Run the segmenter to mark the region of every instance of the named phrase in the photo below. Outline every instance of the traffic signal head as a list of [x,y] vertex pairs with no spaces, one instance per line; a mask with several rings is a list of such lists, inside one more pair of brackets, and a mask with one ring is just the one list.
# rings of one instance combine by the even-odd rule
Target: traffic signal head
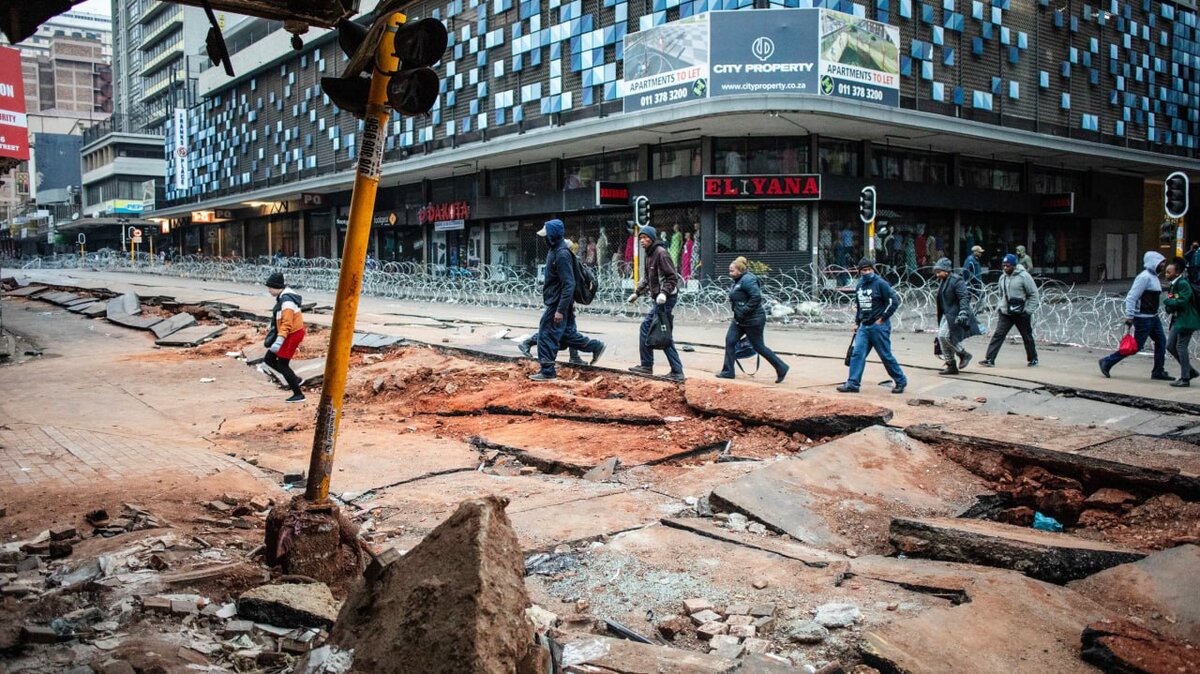
[[650,225],[650,202],[648,198],[644,196],[638,196],[635,200],[635,222],[640,227]]
[[1173,218],[1180,218],[1187,214],[1189,206],[1189,181],[1187,175],[1182,172],[1174,172],[1168,176],[1164,184],[1164,205],[1167,216]]
[[[413,116],[428,113],[438,98],[440,85],[438,76],[431,67],[442,58],[448,43],[448,32],[440,21],[432,18],[388,27],[381,33],[375,27],[366,32],[354,22],[344,22],[338,26],[340,47],[350,56],[366,51],[364,43],[374,35],[381,34],[380,51],[385,53],[378,56],[374,67],[379,69],[379,59],[386,55],[395,57],[399,63],[395,71],[382,70],[381,74],[387,76],[386,93],[388,105],[403,115]],[[342,78],[322,78],[322,89],[338,107],[360,118],[365,116],[370,95],[370,78],[350,69]]]
[[876,189],[872,186],[868,186],[863,188],[860,193],[859,210],[860,219],[865,223],[870,223],[876,218]]

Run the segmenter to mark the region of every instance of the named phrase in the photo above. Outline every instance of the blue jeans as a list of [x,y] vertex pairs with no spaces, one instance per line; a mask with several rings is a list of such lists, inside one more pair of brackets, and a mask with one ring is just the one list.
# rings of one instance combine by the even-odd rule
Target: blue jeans
[[591,353],[598,351],[602,345],[598,340],[590,339],[577,331],[575,312],[573,308],[566,314],[561,322],[555,323],[556,306],[546,306],[540,321],[537,343],[538,357],[541,373],[553,377],[556,373],[555,361],[561,348],[565,347]]
[[[641,365],[648,368],[653,368],[653,350],[647,346],[647,340],[650,333],[651,325],[658,307],[658,305],[654,303],[641,324],[639,345]],[[670,372],[682,374],[683,370],[682,364],[677,351],[673,343],[663,350],[670,366]],[[678,299],[676,295],[669,295],[663,309],[668,317],[672,316],[673,309]]]
[[[1154,347],[1152,375],[1164,374],[1165,352],[1166,337],[1162,323],[1158,316],[1152,317],[1137,317],[1133,318],[1134,336],[1140,352],[1148,337],[1153,343]],[[1114,352],[1101,360],[1108,369],[1126,358],[1118,352]]]
[[907,380],[900,366],[891,351],[890,339],[891,327],[890,321],[881,325],[873,324],[860,325],[855,335],[851,356],[849,376],[844,385],[855,390],[860,388],[867,357],[871,349],[875,350],[892,380],[895,386],[906,386]]

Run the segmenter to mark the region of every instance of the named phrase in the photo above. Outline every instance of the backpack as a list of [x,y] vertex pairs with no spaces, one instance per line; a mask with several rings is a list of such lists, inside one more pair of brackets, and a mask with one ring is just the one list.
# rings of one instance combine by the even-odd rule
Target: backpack
[[596,275],[592,269],[581,264],[576,255],[571,252],[573,270],[576,282],[573,297],[574,303],[582,305],[589,305],[594,299],[598,290],[598,283]]

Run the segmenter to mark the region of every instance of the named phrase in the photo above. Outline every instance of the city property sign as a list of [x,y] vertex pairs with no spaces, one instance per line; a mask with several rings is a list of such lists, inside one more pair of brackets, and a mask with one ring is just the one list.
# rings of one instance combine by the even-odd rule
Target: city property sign
[[819,200],[821,196],[821,174],[801,174],[799,175],[705,175],[702,180],[703,190],[702,200],[707,201],[806,201]]
[[595,206],[628,206],[630,202],[630,190],[627,183],[620,183],[597,181],[595,184]]
[[824,9],[781,9],[753,11],[715,11],[627,35],[624,39],[625,80],[620,83],[625,112],[656,107],[704,97],[770,93],[828,96],[892,106],[899,106],[900,29],[887,24]]
[[27,121],[20,52],[16,49],[0,46],[0,158],[8,158],[24,161],[30,158]]

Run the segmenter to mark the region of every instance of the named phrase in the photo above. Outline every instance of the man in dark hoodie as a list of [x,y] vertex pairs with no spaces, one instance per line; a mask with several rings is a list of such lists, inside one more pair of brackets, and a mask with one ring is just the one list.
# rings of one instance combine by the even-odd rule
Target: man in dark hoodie
[[592,354],[591,363],[596,364],[605,349],[605,345],[597,340],[588,338],[577,331],[574,307],[574,294],[576,283],[572,253],[564,238],[564,223],[557,218],[545,222],[538,235],[546,238],[549,248],[546,260],[543,292],[544,310],[539,326],[538,339],[538,357],[541,371],[529,377],[536,382],[556,379],[555,362],[559,351],[563,346]]
[[875,350],[893,382],[892,394],[902,394],[906,388],[907,380],[899,364],[891,352],[890,337],[890,319],[901,303],[899,298],[888,282],[876,274],[873,261],[865,257],[859,262],[860,280],[855,289],[856,308],[855,333],[850,359],[849,379],[835,390],[844,393],[859,393],[867,355],[871,349]]
[[956,375],[969,364],[973,356],[961,344],[968,338],[984,333],[976,318],[971,305],[971,294],[967,282],[960,276],[953,272],[953,265],[949,258],[944,257],[935,262],[934,273],[939,282],[936,296],[938,329],[937,338],[945,365],[939,374],[948,375]]
[[[656,229],[648,225],[640,228],[638,239],[645,252],[645,275],[627,302],[633,303],[642,295],[649,295],[655,299],[656,307],[652,307],[643,321],[640,330],[640,365],[629,368],[633,373],[653,375],[653,351],[647,344],[657,307],[663,308],[668,319],[672,321],[672,312],[678,298],[677,294],[680,278],[675,268],[665,243],[658,238]],[[665,378],[679,382],[685,381],[681,360],[673,343],[663,350],[671,369]]]

